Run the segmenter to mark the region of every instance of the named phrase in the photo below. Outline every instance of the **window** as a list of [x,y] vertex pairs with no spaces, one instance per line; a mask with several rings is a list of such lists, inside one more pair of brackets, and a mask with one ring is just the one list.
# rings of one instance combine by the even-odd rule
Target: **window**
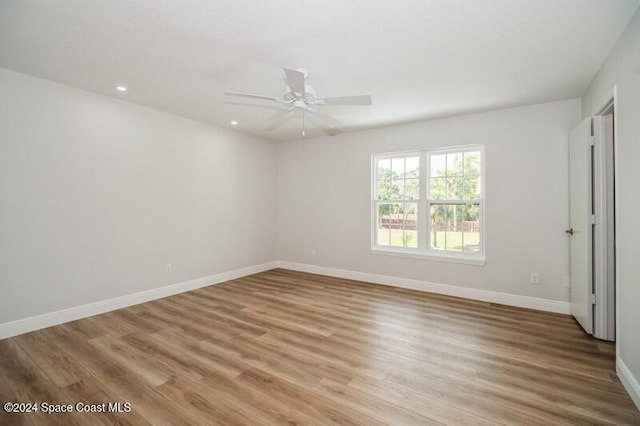
[[483,148],[478,146],[473,146],[404,153],[381,154],[373,156],[372,247],[376,252],[440,257],[480,264],[483,260],[483,226],[482,219],[484,199],[483,190]]

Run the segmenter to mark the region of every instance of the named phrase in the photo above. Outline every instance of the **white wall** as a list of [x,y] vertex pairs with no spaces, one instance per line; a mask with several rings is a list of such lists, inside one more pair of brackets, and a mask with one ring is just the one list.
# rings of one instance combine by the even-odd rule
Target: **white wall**
[[[360,132],[280,144],[278,162],[279,197],[278,201],[279,233],[278,255],[280,260],[411,279],[538,298],[566,301],[565,278],[568,274],[568,241],[564,232],[568,222],[568,131],[581,120],[580,99],[575,99]],[[379,255],[370,253],[370,157],[372,153],[459,145],[485,144],[486,165],[486,264],[481,266]],[[540,273],[540,285],[529,284],[530,272]],[[316,256],[310,254],[315,248]]]
[[617,85],[618,93],[616,117],[617,125],[616,143],[618,160],[618,185],[616,189],[619,201],[617,229],[617,264],[618,322],[617,326],[618,356],[626,366],[634,378],[636,404],[640,407],[640,312],[638,306],[640,302],[640,228],[638,224],[640,209],[640,10],[634,17],[594,79],[583,98],[583,116],[591,115],[609,93],[613,85]]
[[[0,324],[33,316],[275,260],[276,250],[276,148],[274,143],[181,118],[165,113],[0,68]],[[165,274],[166,263],[173,264],[173,274]]]

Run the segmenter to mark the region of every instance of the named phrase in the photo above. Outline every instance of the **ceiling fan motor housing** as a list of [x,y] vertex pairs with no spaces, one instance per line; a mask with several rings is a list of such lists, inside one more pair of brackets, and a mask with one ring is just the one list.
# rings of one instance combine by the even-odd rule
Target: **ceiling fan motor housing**
[[315,89],[311,86],[305,84],[305,93],[303,98],[300,94],[295,93],[289,86],[285,84],[283,98],[286,101],[290,101],[297,100],[304,101],[307,103],[311,103],[315,102],[316,98],[316,93]]

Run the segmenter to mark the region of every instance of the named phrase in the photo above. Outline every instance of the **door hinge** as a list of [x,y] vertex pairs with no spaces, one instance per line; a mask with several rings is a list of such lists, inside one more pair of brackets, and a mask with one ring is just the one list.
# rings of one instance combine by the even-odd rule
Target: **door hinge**
[[594,225],[596,224],[596,215],[594,214],[592,215],[591,216],[591,224]]
[[595,138],[594,136],[590,136],[589,138],[589,142],[590,146],[595,146]]
[[591,304],[594,305],[596,304],[596,296],[595,294],[591,294],[590,299]]

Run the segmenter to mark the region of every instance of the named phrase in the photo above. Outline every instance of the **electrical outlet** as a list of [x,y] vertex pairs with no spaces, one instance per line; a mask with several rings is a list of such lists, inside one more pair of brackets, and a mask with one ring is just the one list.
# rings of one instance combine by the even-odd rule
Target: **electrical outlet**
[[172,265],[170,264],[166,264],[165,267],[165,273],[167,274],[171,274],[172,272]]
[[538,273],[534,272],[532,272],[530,278],[530,283],[533,284],[538,284],[539,282],[539,277]]

